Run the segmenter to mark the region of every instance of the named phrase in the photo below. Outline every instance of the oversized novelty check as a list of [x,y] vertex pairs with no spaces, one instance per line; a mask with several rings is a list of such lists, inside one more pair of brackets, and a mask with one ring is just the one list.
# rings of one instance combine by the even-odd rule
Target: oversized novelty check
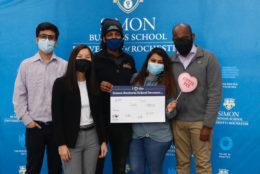
[[111,123],[133,123],[154,122],[165,122],[165,86],[114,86],[110,95],[110,119]]

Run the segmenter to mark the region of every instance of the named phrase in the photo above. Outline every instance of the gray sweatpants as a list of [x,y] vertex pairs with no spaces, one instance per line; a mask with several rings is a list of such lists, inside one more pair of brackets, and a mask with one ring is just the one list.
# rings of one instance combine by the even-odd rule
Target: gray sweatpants
[[100,145],[99,145],[97,133],[95,128],[93,128],[89,130],[80,130],[79,133],[75,147],[76,148],[69,148],[71,155],[71,161],[67,162],[62,161],[62,162],[64,169],[65,174],[95,174],[96,165],[100,149]]

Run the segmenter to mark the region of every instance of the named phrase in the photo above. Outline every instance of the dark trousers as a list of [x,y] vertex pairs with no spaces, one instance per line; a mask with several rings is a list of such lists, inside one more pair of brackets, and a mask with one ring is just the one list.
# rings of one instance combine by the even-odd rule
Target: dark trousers
[[61,174],[62,172],[61,161],[59,156],[54,134],[54,129],[52,124],[47,125],[43,123],[39,122],[37,122],[42,128],[40,129],[36,127],[32,128],[26,128],[26,135],[25,139],[27,151],[27,159],[26,170],[26,174],[39,174],[41,170],[44,157],[45,147],[46,149],[47,157],[48,173],[51,174]]
[[[115,127],[111,128],[107,131],[108,133],[108,139],[110,147],[111,152],[112,166],[113,170],[113,174],[125,174],[126,159],[129,151],[129,147],[131,140],[132,133],[131,128],[131,127],[127,126],[126,127],[119,129],[118,129]],[[99,158],[97,163],[96,174],[103,174],[103,171],[105,158]]]

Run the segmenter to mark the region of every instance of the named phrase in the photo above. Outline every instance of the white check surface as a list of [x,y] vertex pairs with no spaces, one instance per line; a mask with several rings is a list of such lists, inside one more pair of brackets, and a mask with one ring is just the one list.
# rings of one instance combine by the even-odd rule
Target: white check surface
[[165,96],[115,96],[114,97],[110,97],[111,103],[110,101],[111,109],[111,123],[131,123],[152,122],[165,122]]

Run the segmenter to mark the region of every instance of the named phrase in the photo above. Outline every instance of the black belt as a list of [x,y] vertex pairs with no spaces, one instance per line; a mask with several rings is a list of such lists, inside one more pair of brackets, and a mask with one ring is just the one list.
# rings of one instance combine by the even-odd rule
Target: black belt
[[86,125],[80,126],[80,130],[86,131],[84,130],[89,130],[95,127],[95,124],[88,124],[90,125]]

